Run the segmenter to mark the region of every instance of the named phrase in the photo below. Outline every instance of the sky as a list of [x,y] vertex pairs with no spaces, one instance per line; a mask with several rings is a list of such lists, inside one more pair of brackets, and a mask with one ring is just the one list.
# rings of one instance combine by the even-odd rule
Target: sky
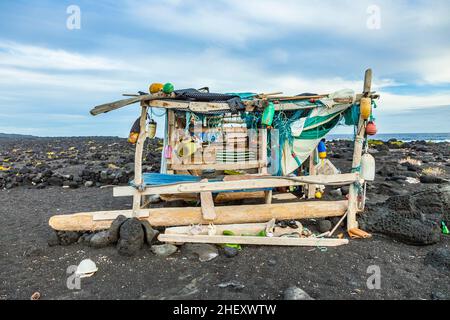
[[[76,136],[99,135],[127,136],[132,123],[139,116],[139,106],[135,104],[110,113],[92,117],[88,111],[96,105],[121,99],[123,93],[146,91],[152,82],[172,82],[177,89],[208,87],[215,92],[268,92],[281,91],[285,94],[298,94],[304,92],[328,93],[347,88],[362,92],[364,69],[373,68],[374,88],[381,96],[374,115],[380,133],[431,132],[450,132],[450,0],[360,0],[304,0],[219,0],[211,1],[177,0],[139,1],[135,0],[113,1],[36,1],[2,0],[0,4],[0,132],[52,136]],[[335,133],[352,132],[349,128],[340,128]],[[157,134],[161,136],[163,126],[160,121]]]

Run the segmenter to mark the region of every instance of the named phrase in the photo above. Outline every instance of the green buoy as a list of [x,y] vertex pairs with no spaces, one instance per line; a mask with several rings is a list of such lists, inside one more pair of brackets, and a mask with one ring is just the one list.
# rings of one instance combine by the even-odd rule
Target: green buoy
[[174,91],[174,87],[172,83],[167,83],[163,85],[162,91],[166,94],[170,94]]

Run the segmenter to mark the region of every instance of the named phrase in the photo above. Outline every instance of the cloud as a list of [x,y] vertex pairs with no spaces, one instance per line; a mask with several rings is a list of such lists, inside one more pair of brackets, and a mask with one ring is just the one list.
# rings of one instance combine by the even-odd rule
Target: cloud
[[131,67],[115,60],[95,56],[90,56],[73,53],[59,49],[56,50],[37,46],[21,44],[9,41],[0,41],[0,65],[36,69],[52,69],[68,71],[73,70],[117,70]]
[[394,94],[386,92],[381,92],[380,103],[379,101],[380,109],[377,113],[387,113],[412,110],[420,108],[434,107],[439,106],[446,106],[450,105],[450,91],[444,92],[435,94],[409,95],[402,95]]
[[415,70],[422,75],[423,82],[433,84],[450,83],[450,48],[444,50],[436,50],[431,54],[424,58],[419,59],[415,65]]

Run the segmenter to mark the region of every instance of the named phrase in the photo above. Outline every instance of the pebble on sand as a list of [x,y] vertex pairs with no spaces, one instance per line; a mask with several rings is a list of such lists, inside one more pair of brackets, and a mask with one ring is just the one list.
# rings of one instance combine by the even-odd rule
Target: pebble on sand
[[160,245],[153,245],[151,246],[151,250],[155,255],[166,257],[171,255],[175,253],[178,249],[175,245],[169,244],[162,244]]

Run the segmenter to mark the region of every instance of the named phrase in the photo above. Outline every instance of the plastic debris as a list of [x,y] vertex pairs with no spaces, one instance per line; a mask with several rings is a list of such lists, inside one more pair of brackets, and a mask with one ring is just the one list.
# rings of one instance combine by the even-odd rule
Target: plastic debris
[[30,299],[33,300],[39,300],[41,296],[42,295],[38,292],[35,292],[32,294]]
[[94,273],[98,271],[98,269],[96,265],[92,260],[88,259],[83,259],[78,266],[76,271],[75,274],[81,278],[91,277]]

